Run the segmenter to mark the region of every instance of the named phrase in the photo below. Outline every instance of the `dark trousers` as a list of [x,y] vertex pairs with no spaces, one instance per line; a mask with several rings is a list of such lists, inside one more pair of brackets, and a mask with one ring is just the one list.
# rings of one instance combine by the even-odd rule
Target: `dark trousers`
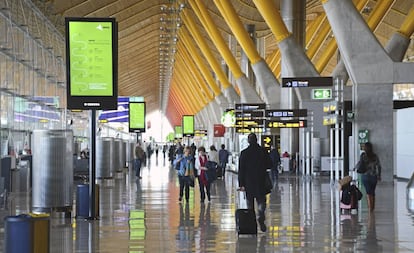
[[211,183],[208,183],[205,185],[201,182],[200,177],[198,178],[200,193],[200,200],[203,201],[205,200],[205,195],[207,194],[208,201],[210,201],[210,191]]
[[223,175],[217,175],[219,176],[223,176],[224,178],[226,169],[227,162],[220,162],[220,166],[222,171],[221,170],[222,174]]
[[248,209],[252,209],[255,210],[254,203],[254,199],[256,199],[257,207],[258,205],[257,212],[258,210],[257,219],[259,223],[264,223],[265,219],[266,200],[266,195],[259,196],[255,198],[250,194],[247,191],[246,194]]
[[141,160],[139,159],[134,159],[134,165],[135,173],[137,177],[140,177],[141,164]]
[[180,188],[179,195],[182,200],[182,198],[185,193],[185,198],[188,202],[190,193],[190,187],[187,180],[186,180],[184,176],[178,176],[179,180],[179,184]]

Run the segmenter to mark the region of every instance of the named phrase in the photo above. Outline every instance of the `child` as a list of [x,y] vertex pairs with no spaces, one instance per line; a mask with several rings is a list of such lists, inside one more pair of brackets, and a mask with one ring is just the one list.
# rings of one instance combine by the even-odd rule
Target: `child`
[[358,201],[362,198],[362,194],[358,188],[352,181],[352,177],[348,176],[347,176],[339,180],[340,190],[341,191],[340,198],[340,209],[343,210],[350,210],[348,211],[357,210],[358,208]]

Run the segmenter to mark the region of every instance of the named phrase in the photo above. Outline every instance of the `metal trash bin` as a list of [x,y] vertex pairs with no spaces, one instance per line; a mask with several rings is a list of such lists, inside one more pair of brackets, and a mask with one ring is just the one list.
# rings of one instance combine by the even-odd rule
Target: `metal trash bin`
[[[89,184],[81,184],[77,186],[76,201],[76,218],[82,218],[84,219],[89,218]],[[97,183],[95,186],[95,216],[98,217],[99,215],[99,186]]]
[[45,214],[21,214],[23,215],[5,217],[5,227],[4,252],[11,253],[50,253],[50,222],[49,215]]

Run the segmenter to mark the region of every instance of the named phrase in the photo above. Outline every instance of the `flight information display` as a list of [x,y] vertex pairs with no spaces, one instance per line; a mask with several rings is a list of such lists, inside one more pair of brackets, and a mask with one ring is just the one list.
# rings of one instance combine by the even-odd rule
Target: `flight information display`
[[145,102],[129,102],[129,132],[145,132]]
[[192,115],[183,115],[182,119],[182,123],[183,135],[186,136],[194,136],[194,116]]
[[68,103],[67,107],[70,109],[117,109],[117,49],[117,25],[114,18],[65,18],[66,32],[66,47],[67,69],[67,89]]

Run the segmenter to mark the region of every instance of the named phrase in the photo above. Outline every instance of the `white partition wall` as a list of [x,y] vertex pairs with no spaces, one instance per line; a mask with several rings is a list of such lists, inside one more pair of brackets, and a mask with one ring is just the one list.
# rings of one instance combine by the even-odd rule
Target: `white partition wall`
[[414,145],[414,108],[407,108],[405,109],[401,109],[396,111],[394,115],[395,119],[395,128],[396,130],[394,138],[395,146],[394,153],[394,175],[400,178],[405,178],[409,179],[414,172],[414,151],[413,153]]

